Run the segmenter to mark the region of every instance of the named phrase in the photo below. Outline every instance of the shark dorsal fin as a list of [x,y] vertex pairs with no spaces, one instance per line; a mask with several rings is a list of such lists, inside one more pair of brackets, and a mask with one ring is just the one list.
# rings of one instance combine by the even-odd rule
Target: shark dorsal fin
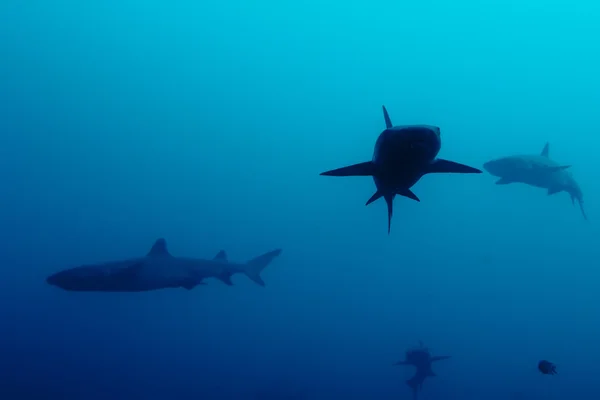
[[541,156],[549,158],[549,143],[546,143],[541,153]]
[[393,125],[390,118],[386,108],[385,106],[382,106],[383,110],[384,117],[386,125],[387,130],[388,129],[393,127]]
[[225,251],[224,250],[220,250],[214,258],[213,260],[218,261],[227,261],[227,255]]
[[170,255],[170,254],[167,249],[166,241],[164,238],[161,238],[157,239],[152,247],[148,253],[147,256],[153,257],[160,256]]

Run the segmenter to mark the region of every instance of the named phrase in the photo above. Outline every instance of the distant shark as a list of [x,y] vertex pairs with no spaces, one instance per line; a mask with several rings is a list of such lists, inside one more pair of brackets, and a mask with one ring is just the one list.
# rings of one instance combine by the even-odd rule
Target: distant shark
[[413,398],[416,399],[418,395],[418,391],[422,389],[422,385],[427,377],[435,377],[436,375],[432,370],[431,365],[433,362],[448,359],[452,356],[438,356],[432,357],[428,349],[420,342],[420,347],[406,351],[405,360],[396,362],[394,365],[404,365],[417,367],[413,377],[406,381],[407,385],[413,390]]
[[421,201],[410,189],[423,175],[431,173],[481,173],[481,170],[451,161],[436,158],[441,148],[440,127],[428,125],[408,125],[394,126],[384,105],[383,110],[386,128],[379,136],[375,145],[372,161],[365,162],[321,173],[320,175],[331,176],[372,176],[377,190],[366,203],[366,206],[378,199],[383,197],[387,204],[388,214],[388,234],[390,233],[393,210],[393,201],[396,195],[404,196],[417,201]]
[[486,162],[483,166],[486,171],[495,176],[501,178],[495,183],[498,185],[504,185],[512,183],[522,183],[541,188],[547,189],[547,194],[552,195],[561,192],[567,192],[570,196],[573,204],[577,201],[583,216],[587,221],[587,216],[585,211],[582,191],[572,175],[568,170],[571,165],[561,165],[549,158],[549,145],[547,142],[542,151],[539,155],[517,155],[505,157]]
[[190,290],[202,283],[205,278],[216,278],[228,285],[232,285],[231,276],[237,273],[242,273],[260,286],[265,286],[264,282],[260,276],[260,272],[271,263],[271,261],[281,253],[281,249],[274,250],[257,257],[245,263],[237,263],[229,262],[225,251],[220,251],[212,260],[178,257],[173,256],[168,252],[165,239],[159,238],[154,244],[146,256],[120,261],[81,266],[64,270],[47,277],[47,283],[69,291],[131,292],[147,291],[168,288],[184,288]]

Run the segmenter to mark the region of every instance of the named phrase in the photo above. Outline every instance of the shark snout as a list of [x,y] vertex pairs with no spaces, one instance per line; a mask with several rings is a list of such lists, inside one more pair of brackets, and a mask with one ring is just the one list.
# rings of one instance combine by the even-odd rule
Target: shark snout
[[483,169],[489,173],[496,176],[500,175],[499,166],[497,162],[493,160],[491,161],[485,162],[483,165]]
[[50,285],[64,289],[68,287],[72,280],[69,273],[65,271],[61,271],[50,275],[46,278],[46,283]]
[[56,286],[58,285],[60,279],[59,278],[56,273],[51,275],[49,275],[46,279],[46,283],[51,285]]

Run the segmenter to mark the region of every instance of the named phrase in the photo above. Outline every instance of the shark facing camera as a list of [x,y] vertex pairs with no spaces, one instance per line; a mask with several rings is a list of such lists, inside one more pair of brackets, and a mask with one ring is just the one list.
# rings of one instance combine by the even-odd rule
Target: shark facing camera
[[384,105],[383,111],[386,128],[379,136],[376,141],[372,160],[324,172],[320,175],[341,177],[354,176],[368,176],[372,177],[376,187],[376,191],[366,203],[368,205],[382,197],[386,202],[388,214],[388,235],[390,232],[393,213],[393,200],[398,195],[406,197],[416,201],[421,201],[411,189],[424,175],[434,173],[455,173],[464,174],[481,173],[481,170],[452,161],[436,158],[441,148],[441,132],[439,127],[430,125],[402,125],[394,126]]

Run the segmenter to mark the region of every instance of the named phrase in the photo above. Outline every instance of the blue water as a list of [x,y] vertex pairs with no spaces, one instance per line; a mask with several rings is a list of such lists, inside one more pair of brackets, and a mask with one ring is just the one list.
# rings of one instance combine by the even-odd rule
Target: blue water
[[[434,366],[438,376],[425,381],[420,400],[597,399],[600,394],[597,372],[600,328],[598,276],[598,109],[600,105],[599,3],[590,1],[354,1],[95,1],[6,1],[0,4],[0,257],[0,399],[410,399],[410,369],[391,365],[421,339],[435,354],[454,356]],[[522,185],[496,186],[491,175],[427,175],[412,188],[422,202],[397,197],[392,232],[388,237],[384,201],[363,206],[375,190],[371,178],[323,178],[319,172],[370,159],[376,137],[384,128],[381,105],[385,104],[395,124],[430,124],[442,127],[441,157],[479,167],[489,159],[517,153],[538,154],[548,140],[552,159],[569,166],[584,191],[589,219],[586,223],[565,193],[547,196],[544,190]],[[63,268],[144,255],[157,237],[165,237],[174,255],[211,258],[223,248],[233,260],[244,261],[277,247],[284,253],[263,272],[264,288],[237,274],[232,288],[214,280],[191,291],[175,289],[143,293],[72,293],[47,285],[44,277]],[[543,376],[536,368],[540,358],[556,363],[559,375]]]

